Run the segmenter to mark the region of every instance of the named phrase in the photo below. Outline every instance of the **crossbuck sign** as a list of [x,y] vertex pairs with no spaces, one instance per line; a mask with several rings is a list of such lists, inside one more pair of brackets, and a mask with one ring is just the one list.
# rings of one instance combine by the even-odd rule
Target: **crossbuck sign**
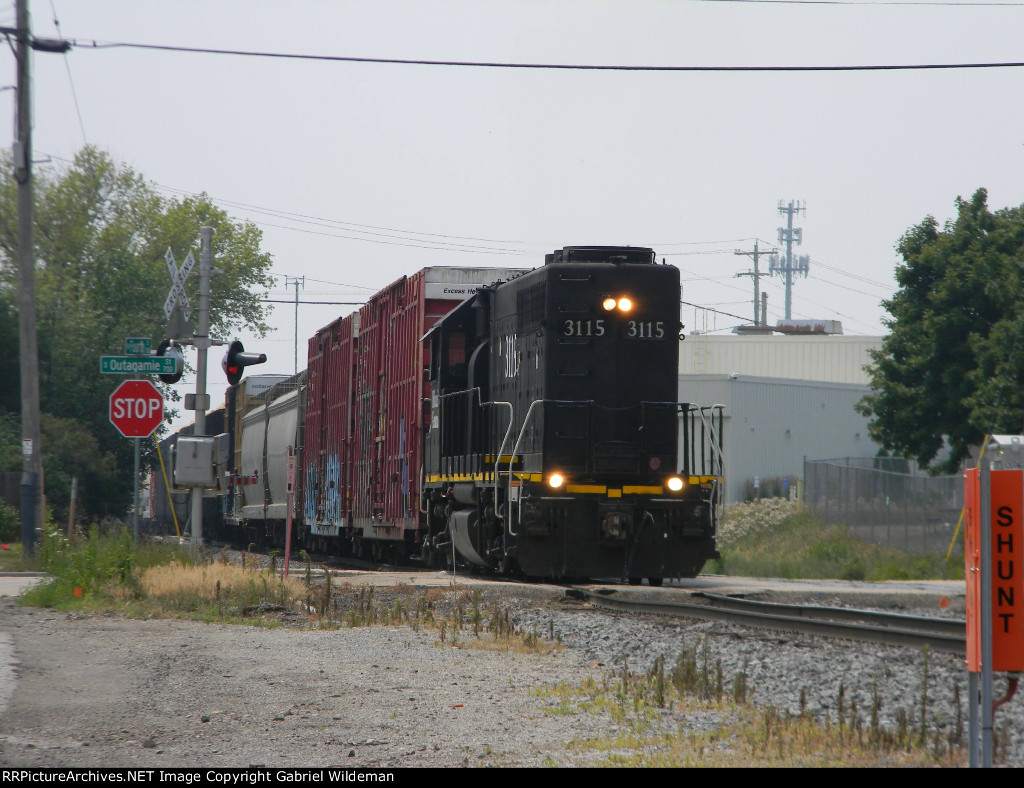
[[184,287],[185,282],[195,264],[195,260],[190,250],[185,261],[179,269],[175,261],[171,248],[169,247],[165,255],[165,261],[173,284],[164,306],[165,315],[169,320],[177,304],[180,304],[184,319],[188,320],[191,314],[191,308]]

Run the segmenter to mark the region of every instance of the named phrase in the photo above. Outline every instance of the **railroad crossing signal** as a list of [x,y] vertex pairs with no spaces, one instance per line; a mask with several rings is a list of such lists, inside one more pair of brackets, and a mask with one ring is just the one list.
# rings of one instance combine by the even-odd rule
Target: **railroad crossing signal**
[[109,419],[124,437],[135,438],[149,437],[163,420],[164,410],[164,403],[162,395],[148,380],[129,380],[121,383],[110,396]]
[[185,261],[179,269],[174,259],[173,253],[170,246],[165,255],[165,261],[171,278],[172,286],[164,305],[165,315],[169,321],[177,304],[182,311],[184,319],[188,320],[191,315],[191,308],[183,285],[195,264],[195,259],[190,250]]
[[261,353],[245,353],[243,343],[236,339],[230,345],[222,360],[222,367],[226,374],[229,385],[235,385],[240,382],[246,366],[261,364],[266,362],[267,356]]
[[181,379],[184,369],[184,357],[180,346],[170,339],[164,339],[160,344],[156,352],[156,358],[172,358],[175,362],[175,369],[169,373],[163,373],[159,375],[161,381],[170,384],[175,384]]

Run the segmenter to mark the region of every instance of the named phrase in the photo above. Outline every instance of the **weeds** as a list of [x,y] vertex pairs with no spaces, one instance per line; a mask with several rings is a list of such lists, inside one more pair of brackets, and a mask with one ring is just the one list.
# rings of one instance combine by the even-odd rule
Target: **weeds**
[[851,536],[845,526],[827,526],[797,502],[772,499],[758,502],[733,506],[719,529],[717,543],[723,557],[709,565],[709,569],[718,573],[743,576],[861,580],[959,579],[963,577],[963,557],[946,562],[944,555],[920,555],[864,542]]
[[[807,709],[806,694],[801,691],[798,714],[770,705],[759,709],[749,703],[751,696],[747,662],[732,678],[732,697],[721,692],[721,660],[711,671],[706,637],[685,645],[668,671],[666,657],[658,655],[647,673],[632,673],[626,663],[599,679],[587,677],[576,686],[563,683],[536,692],[549,701],[544,711],[558,715],[586,713],[608,715],[614,733],[608,737],[572,744],[575,750],[606,754],[595,765],[634,766],[960,766],[964,757],[957,732],[927,731],[924,739],[905,709],[898,709],[894,727],[884,728],[880,722],[882,702],[876,685],[872,687],[871,722],[865,725],[855,699],[843,681],[838,688],[835,716],[816,719]],[[713,714],[714,725],[690,723]],[[919,708],[926,714],[927,689],[923,689]]]
[[202,562],[176,544],[153,542],[135,545],[130,532],[123,528],[102,529],[93,526],[85,537],[71,541],[55,529],[46,532],[38,551],[38,563],[49,575],[48,579],[27,590],[19,599],[23,604],[60,609],[117,609],[129,615],[155,615],[166,614],[197,617],[205,620],[244,617],[247,610],[277,603],[278,607],[292,607],[301,596],[301,588],[295,583],[286,584],[272,573],[261,571],[255,557],[248,553],[242,557],[242,566],[231,565],[226,561]]

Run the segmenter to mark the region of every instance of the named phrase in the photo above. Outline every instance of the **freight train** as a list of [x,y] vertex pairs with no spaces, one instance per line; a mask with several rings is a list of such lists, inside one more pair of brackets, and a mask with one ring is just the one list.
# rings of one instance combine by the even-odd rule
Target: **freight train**
[[262,392],[248,391],[245,380],[228,390],[224,415],[231,452],[230,471],[218,498],[221,514],[211,525],[232,539],[282,544],[290,512],[294,542],[317,554],[342,554],[389,563],[417,560],[428,566],[468,566],[488,572],[552,579],[613,578],[660,585],[665,578],[694,577],[716,553],[716,524],[722,497],[722,408],[679,401],[680,281],[679,269],[658,262],[651,248],[567,247],[545,256],[545,265],[532,270],[428,267],[379,291],[358,312],[333,321],[308,340],[308,368]]

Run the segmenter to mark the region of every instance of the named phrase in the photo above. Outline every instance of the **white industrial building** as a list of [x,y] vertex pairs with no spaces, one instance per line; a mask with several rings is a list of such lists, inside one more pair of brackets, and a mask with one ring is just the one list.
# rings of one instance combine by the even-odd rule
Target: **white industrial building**
[[680,345],[679,401],[724,405],[724,455],[726,503],[745,500],[756,479],[761,490],[768,480],[782,480],[793,491],[803,476],[803,460],[874,456],[880,448],[868,437],[867,418],[857,413],[853,406],[869,391],[869,378],[863,367],[871,362],[868,350],[881,348],[882,337],[830,335],[760,335],[744,336],[688,336]]

